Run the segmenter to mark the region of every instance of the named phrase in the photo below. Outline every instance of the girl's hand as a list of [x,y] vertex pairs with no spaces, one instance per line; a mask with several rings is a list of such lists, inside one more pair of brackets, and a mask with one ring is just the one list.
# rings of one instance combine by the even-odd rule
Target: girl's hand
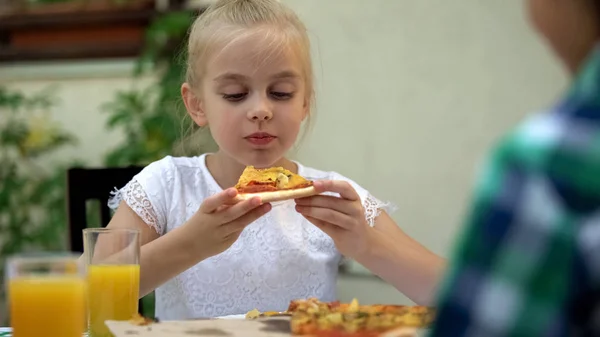
[[334,241],[337,248],[343,255],[352,258],[359,256],[365,253],[369,248],[373,232],[366,220],[364,209],[360,197],[349,183],[345,181],[330,180],[328,181],[314,181],[314,187],[319,193],[328,192],[338,193],[341,196],[318,195],[304,198],[296,199],[296,210],[301,214],[309,221],[331,237]]
[[184,225],[189,234],[190,240],[193,240],[192,247],[197,250],[199,255],[204,259],[218,254],[228,249],[237,239],[245,227],[271,210],[271,204],[262,204],[259,197],[237,202],[233,201],[237,194],[236,188],[230,188],[208,198],[206,198],[198,210]]

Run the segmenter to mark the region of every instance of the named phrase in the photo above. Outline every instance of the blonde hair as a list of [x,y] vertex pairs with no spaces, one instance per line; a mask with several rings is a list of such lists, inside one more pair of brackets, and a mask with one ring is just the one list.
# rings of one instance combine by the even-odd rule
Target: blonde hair
[[305,25],[292,10],[277,0],[218,0],[196,19],[191,28],[189,36],[186,75],[186,80],[192,87],[199,86],[201,78],[205,72],[204,68],[208,59],[216,52],[222,51],[237,40],[259,31],[265,42],[265,51],[280,52],[287,50],[295,46],[295,51],[302,65],[302,75],[305,82],[306,98],[310,109],[314,101],[314,87],[313,70],[310,52],[310,42]]

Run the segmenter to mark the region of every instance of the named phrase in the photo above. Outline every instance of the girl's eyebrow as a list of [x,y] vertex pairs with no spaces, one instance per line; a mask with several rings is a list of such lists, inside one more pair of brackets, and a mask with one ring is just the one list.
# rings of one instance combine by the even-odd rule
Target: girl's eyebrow
[[280,72],[272,76],[271,78],[276,79],[291,79],[300,78],[299,74],[298,74],[295,72],[290,70],[286,70],[281,72]]
[[[213,81],[217,82],[230,81],[244,81],[249,80],[247,76],[241,74],[229,72],[227,72],[215,77]],[[293,71],[289,70],[285,70],[270,77],[273,79],[293,79],[300,78],[299,74]]]
[[213,81],[217,82],[228,81],[243,81],[248,79],[248,77],[241,74],[231,73],[232,72],[227,72],[215,77]]

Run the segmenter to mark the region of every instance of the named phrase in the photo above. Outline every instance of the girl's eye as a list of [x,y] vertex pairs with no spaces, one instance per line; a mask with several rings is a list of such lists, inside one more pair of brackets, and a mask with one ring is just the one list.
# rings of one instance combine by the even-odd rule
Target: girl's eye
[[237,102],[240,101],[246,97],[247,93],[236,93],[234,94],[223,94],[222,96],[225,100],[233,102]]
[[277,92],[273,91],[270,93],[275,99],[280,100],[285,100],[290,99],[293,97],[293,93],[283,92]]

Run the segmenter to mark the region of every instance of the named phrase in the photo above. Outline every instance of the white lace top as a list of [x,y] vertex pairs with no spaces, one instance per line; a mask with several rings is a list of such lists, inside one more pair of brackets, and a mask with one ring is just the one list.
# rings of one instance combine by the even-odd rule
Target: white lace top
[[[287,201],[275,205],[269,213],[248,226],[234,244],[226,251],[197,264],[156,289],[156,315],[159,319],[168,320],[241,314],[256,308],[262,311],[273,310],[285,310],[292,299],[316,297],[326,301],[335,300],[338,266],[342,258],[331,238],[307,221],[294,210],[294,201]],[[197,157],[167,157],[149,165],[120,190],[115,193],[109,204],[114,210],[122,199],[150,226],[162,235],[180,226],[195,213],[204,199],[222,190],[207,169],[205,162],[205,155]],[[325,172],[303,166],[297,162],[299,174],[311,180],[324,179],[341,179],[350,182],[362,198],[368,221],[372,225],[380,209],[387,206],[373,197],[365,190],[352,181],[334,172]]]

